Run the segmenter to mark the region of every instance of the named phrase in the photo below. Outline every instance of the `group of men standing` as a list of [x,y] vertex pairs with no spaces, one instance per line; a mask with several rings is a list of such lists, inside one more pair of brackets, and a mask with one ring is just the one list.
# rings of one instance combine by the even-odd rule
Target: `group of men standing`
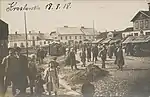
[[1,62],[0,66],[3,71],[1,75],[2,77],[2,82],[0,84],[0,92],[2,93],[0,93],[2,97],[4,96],[7,90],[8,86],[12,84],[12,93],[15,97],[17,89],[20,91],[19,94],[19,95],[23,95],[25,94],[28,83],[27,78],[29,72],[28,69],[28,64],[27,57],[21,54],[20,51],[21,53],[21,48],[17,47],[18,48],[9,48],[9,55],[3,58],[2,63]]
[[115,61],[114,63],[118,65],[119,69],[121,69],[121,71],[124,64],[124,60],[122,47],[121,43],[117,43],[119,44],[111,44],[107,45],[103,44],[98,46],[96,43],[94,46],[93,46],[89,44],[83,46],[82,50],[80,54],[81,61],[83,64],[83,66],[85,66],[86,58],[88,62],[91,61],[93,61],[95,64],[98,59],[98,57],[100,57],[102,62],[102,68],[105,68],[105,62],[107,58],[107,55],[111,60],[113,55],[115,56]]

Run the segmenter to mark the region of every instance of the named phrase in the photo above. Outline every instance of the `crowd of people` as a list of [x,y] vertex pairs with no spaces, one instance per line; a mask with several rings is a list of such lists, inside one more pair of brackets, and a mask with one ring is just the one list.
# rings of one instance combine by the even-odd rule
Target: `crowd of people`
[[[21,54],[21,48],[17,47],[14,48],[9,48],[9,55],[3,58],[1,65],[1,68],[3,68],[3,78],[3,82],[0,83],[0,93],[2,97],[4,97],[7,91],[8,87],[8,86],[12,86],[12,95],[15,96],[21,97],[25,97],[27,88],[30,87],[30,95],[36,95],[34,96],[39,97],[45,92],[47,92],[49,96],[50,94],[51,96],[53,92],[57,97],[57,94],[59,86],[59,79],[58,75],[60,67],[59,68],[59,64],[57,61],[57,57],[54,57],[52,61],[50,61],[48,67],[44,69],[39,68],[38,64],[43,64],[43,60],[46,56],[47,54],[44,50],[44,49],[40,47],[41,48],[37,49],[37,53],[36,54],[32,54],[30,59],[25,56],[26,55]],[[107,55],[110,59],[114,55],[116,59],[114,63],[118,65],[118,69],[123,70],[124,60],[121,42],[117,44],[111,44],[107,45],[103,44],[97,45],[99,44],[86,44],[70,46],[65,46],[66,48],[64,51],[63,55],[64,55],[66,59],[65,60],[66,65],[70,65],[71,69],[74,70],[72,69],[78,70],[77,64],[81,62],[83,67],[86,67],[87,62],[91,62],[96,63],[99,59],[100,57],[102,65],[102,68],[105,68],[105,62],[107,59]],[[90,89],[94,89],[92,84],[88,81],[84,83],[82,89],[81,88],[83,95],[86,91],[86,86],[93,87]],[[80,61],[77,60],[76,55],[79,51]],[[94,90],[89,90],[93,93]],[[46,85],[46,89],[45,90],[44,85]],[[17,92],[19,89],[19,93]],[[87,97],[87,96],[88,95],[84,96]]]
[[[123,50],[122,45],[121,43],[117,43],[115,44],[111,44],[107,45],[103,44],[97,45],[99,44],[87,44],[81,45],[83,46],[79,49],[81,50],[79,54],[82,64],[83,67],[86,67],[86,62],[90,62],[90,61],[94,63],[95,63],[99,60],[97,59],[100,58],[102,63],[102,68],[103,68],[107,67],[105,66],[105,62],[107,59],[107,55],[111,60],[113,55],[114,57],[115,55],[115,61],[114,63],[118,65],[118,69],[122,70],[124,68],[122,68],[124,64]],[[73,70],[73,66],[76,68],[74,69],[78,69],[76,63],[77,65],[78,60],[76,60],[76,54],[77,54],[74,48],[73,47],[67,50],[66,64],[69,64],[70,65],[72,70]]]

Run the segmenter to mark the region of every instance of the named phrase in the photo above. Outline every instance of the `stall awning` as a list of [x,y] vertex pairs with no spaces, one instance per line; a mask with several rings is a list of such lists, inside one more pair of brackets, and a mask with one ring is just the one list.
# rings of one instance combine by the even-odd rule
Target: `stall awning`
[[99,43],[104,39],[97,39],[99,40],[92,41],[92,43]]
[[128,38],[124,40],[123,44],[129,43],[133,42],[131,41],[136,37],[132,36],[129,36]]
[[108,43],[112,40],[108,38],[107,38],[101,42],[104,44]]
[[119,42],[120,41],[122,40],[120,39],[113,39],[109,41],[110,44]]
[[150,36],[131,36],[127,38],[123,43],[145,43],[150,41]]

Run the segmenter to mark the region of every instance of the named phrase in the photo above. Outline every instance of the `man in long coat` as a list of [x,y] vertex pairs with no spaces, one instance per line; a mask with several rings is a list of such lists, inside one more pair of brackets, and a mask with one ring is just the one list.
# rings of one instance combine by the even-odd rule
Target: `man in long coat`
[[75,53],[72,47],[71,50],[69,54],[70,59],[69,57],[71,67],[72,71],[74,66],[77,71],[78,67],[77,69],[76,58]]
[[119,46],[116,53],[117,57],[117,58],[116,62],[120,70],[122,70],[123,69],[124,61],[123,53],[122,46]]
[[83,48],[81,53],[80,51],[80,55],[81,61],[82,62],[84,67],[85,67],[86,61],[86,53],[84,49]]
[[108,48],[108,55],[111,60],[113,55],[114,49],[112,44],[111,43]]
[[91,61],[91,47],[88,43],[87,52],[87,60],[88,62]]
[[97,61],[98,51],[98,46],[96,44],[92,49],[93,57],[93,61],[96,62]]

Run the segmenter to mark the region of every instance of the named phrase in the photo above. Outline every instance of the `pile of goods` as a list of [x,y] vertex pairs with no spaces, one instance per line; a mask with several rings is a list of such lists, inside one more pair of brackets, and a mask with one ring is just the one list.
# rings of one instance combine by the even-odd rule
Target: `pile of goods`
[[77,71],[73,71],[69,73],[71,74],[69,75],[64,76],[64,79],[68,81],[69,83],[74,84],[80,84],[84,82],[86,80],[92,81],[96,81],[98,79],[106,76],[106,74],[107,76],[109,72],[102,69],[95,65],[91,64],[89,65],[88,65],[86,69],[81,70]]

